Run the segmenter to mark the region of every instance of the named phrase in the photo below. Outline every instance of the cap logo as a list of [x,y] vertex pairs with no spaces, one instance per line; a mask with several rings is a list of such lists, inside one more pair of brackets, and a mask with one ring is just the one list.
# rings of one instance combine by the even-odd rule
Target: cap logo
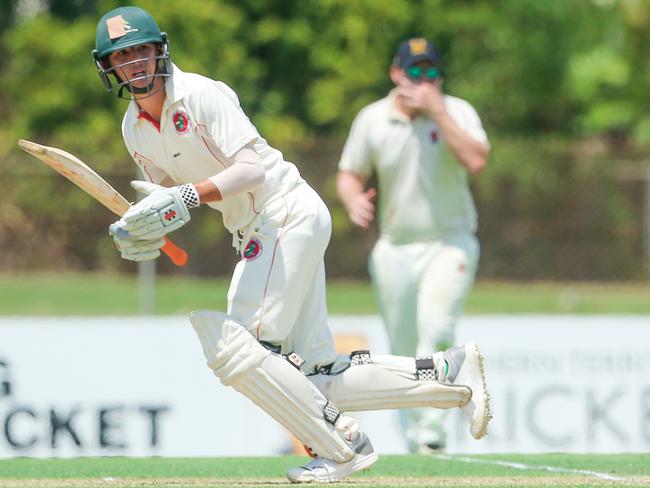
[[106,23],[108,30],[109,38],[112,40],[122,37],[127,34],[131,32],[138,32],[139,29],[130,26],[129,22],[120,15],[118,15],[107,19]]
[[413,56],[423,54],[427,52],[428,44],[427,40],[423,38],[415,38],[409,40],[408,44],[409,44],[410,55]]

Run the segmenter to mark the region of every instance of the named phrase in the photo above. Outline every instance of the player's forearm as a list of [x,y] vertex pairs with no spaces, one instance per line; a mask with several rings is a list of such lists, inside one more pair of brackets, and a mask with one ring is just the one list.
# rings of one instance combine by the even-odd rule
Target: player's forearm
[[447,145],[460,164],[464,166],[471,175],[476,174],[486,167],[489,150],[487,145],[475,139],[465,131],[459,127],[447,113],[435,116],[435,120]]
[[222,199],[252,190],[261,185],[265,179],[265,175],[263,170],[253,166],[248,168],[243,164],[239,164],[230,167],[222,172],[207,179],[193,184],[199,196],[200,203],[205,203],[224,200]]
[[205,203],[224,200],[219,188],[209,179],[207,179],[193,184],[199,196],[200,203]]
[[[209,178],[208,181],[214,185],[222,199],[233,196],[253,190],[264,183],[265,179],[265,171],[263,166],[255,164],[239,163],[228,168],[220,173]],[[213,201],[218,201],[216,198],[216,192],[211,193],[215,198]]]
[[194,184],[195,188],[198,192],[201,203],[206,203],[214,201],[220,201],[226,198],[252,190],[263,184],[265,180],[265,169],[262,162],[257,154],[252,149],[245,147],[236,153],[231,160],[231,165],[223,171],[207,179]]
[[[200,203],[205,203],[213,201],[218,201],[222,200],[222,196],[218,187],[208,179],[206,179],[193,184],[193,185],[199,196]],[[167,177],[159,183],[159,185],[166,188],[176,186],[179,184],[169,177]]]
[[337,173],[336,182],[337,192],[340,199],[348,211],[355,200],[364,190],[365,182],[361,176],[347,171],[340,171]]
[[366,181],[364,177],[355,173],[343,171],[339,171],[337,175],[337,189],[339,196],[343,202],[351,222],[356,225],[366,230],[374,219],[375,207],[373,201],[376,195],[376,191],[373,187],[364,191]]

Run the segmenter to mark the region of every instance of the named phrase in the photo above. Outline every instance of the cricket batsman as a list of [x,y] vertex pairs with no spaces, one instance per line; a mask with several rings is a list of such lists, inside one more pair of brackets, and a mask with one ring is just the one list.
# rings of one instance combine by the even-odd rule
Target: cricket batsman
[[250,399],[304,443],[314,458],[306,464],[289,470],[287,476],[293,482],[336,482],[357,471],[370,468],[379,458],[367,436],[346,412],[390,408],[421,407],[446,409],[460,407],[467,417],[471,434],[478,439],[485,435],[490,415],[481,353],[474,342],[421,358],[374,355],[365,350],[337,357],[326,317],[324,255],[331,233],[330,213],[318,195],[301,177],[295,165],[284,160],[282,153],[269,145],[242,111],[236,93],[222,82],[184,71],[171,62],[168,38],[148,12],[136,7],[120,7],[105,14],[98,23],[93,57],[104,88],[129,101],[121,128],[127,150],[148,180],[132,182],[133,188],[147,195],[108,229],[124,259],[138,261],[158,258],[163,236],[189,223],[193,209],[203,204],[221,212],[224,226],[233,234],[233,245],[241,256],[232,276],[226,313],[206,310],[192,312],[189,319],[200,341],[208,366],[221,381]]

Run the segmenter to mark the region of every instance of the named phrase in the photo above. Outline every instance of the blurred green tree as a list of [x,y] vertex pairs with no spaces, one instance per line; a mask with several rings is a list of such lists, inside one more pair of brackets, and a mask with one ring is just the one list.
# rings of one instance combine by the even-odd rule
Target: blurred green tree
[[[488,170],[473,181],[479,208],[483,255],[480,274],[485,277],[615,279],[642,277],[638,261],[641,253],[640,192],[638,183],[623,185],[615,177],[616,160],[632,158],[638,166],[650,151],[649,82],[650,1],[644,0],[307,0],[187,0],[183,3],[140,0],[131,2],[152,12],[169,37],[173,61],[183,69],[226,81],[237,90],[244,108],[265,137],[299,165],[304,176],[321,192],[332,210],[335,232],[328,256],[328,271],[333,275],[362,276],[372,236],[353,230],[335,196],[333,180],[340,149],[352,119],[361,107],[389,92],[388,70],[395,47],[402,39],[415,35],[430,37],[439,45],[445,65],[445,91],[470,100],[480,113],[494,148]],[[27,2],[0,0],[3,15],[0,19],[0,181],[1,201],[0,246],[12,250],[0,258],[0,269],[59,267],[94,269],[132,266],[119,260],[104,230],[112,218],[85,195],[15,148],[16,139],[23,137],[64,148],[84,159],[133,199],[128,183],[135,170],[121,142],[120,121],[127,104],[102,90],[91,57],[96,23],[102,14],[124,2],[114,0]],[[231,255],[227,237],[210,212],[198,212],[191,240],[181,232],[178,238],[197,258],[187,273],[226,273],[233,260],[212,259],[212,255]],[[44,8],[29,10],[26,3]]]

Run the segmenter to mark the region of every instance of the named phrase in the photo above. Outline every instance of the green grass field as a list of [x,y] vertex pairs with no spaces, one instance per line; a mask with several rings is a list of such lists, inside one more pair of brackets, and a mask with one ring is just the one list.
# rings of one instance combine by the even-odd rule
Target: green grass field
[[[617,486],[646,487],[650,485],[650,454],[622,455],[581,455],[550,454],[546,455],[434,456],[411,455],[407,456],[383,456],[371,470],[355,474],[349,480],[335,486],[362,488],[411,487],[433,487],[442,486],[465,487],[543,486],[562,487]],[[40,460],[27,458],[0,460],[0,487],[88,487],[105,486],[124,487],[158,486],[180,487],[241,486],[282,488],[292,486],[284,476],[286,469],[305,462],[308,458],[295,456],[256,458],[107,458],[51,459]]]
[[[559,453],[540,455],[435,456],[382,456],[371,471],[355,474],[349,481],[335,485],[341,488],[430,487],[486,487],[535,486],[566,487],[621,486],[650,487],[650,454],[570,455]],[[21,458],[0,460],[0,487],[137,487],[152,486],[175,487],[210,487],[219,486],[284,488],[290,486],[285,477],[287,468],[306,462],[306,458],[295,456],[262,458],[117,458],[43,459]],[[137,276],[105,274],[25,275],[0,275],[0,315],[122,315],[139,313]],[[478,282],[466,307],[469,314],[571,313],[576,314],[650,314],[650,284],[537,283],[527,284]],[[225,309],[227,280],[163,277],[156,286],[157,304],[156,312],[160,314],[183,314],[198,308]],[[373,314],[378,312],[369,283],[331,281],[328,288],[328,305],[331,314]]]
[[[0,274],[0,315],[126,315],[139,313],[139,293],[137,275],[93,274]],[[473,290],[466,308],[467,314],[556,314],[560,313],[583,314],[650,314],[650,283],[624,284],[572,283],[534,283],[478,282]],[[200,279],[167,276],[158,279],[156,290],[156,314],[184,314],[192,310],[204,308],[225,310],[228,282],[224,279]],[[328,284],[328,307],[331,314],[376,314],[377,308],[371,287],[368,282],[344,282],[331,280]]]

